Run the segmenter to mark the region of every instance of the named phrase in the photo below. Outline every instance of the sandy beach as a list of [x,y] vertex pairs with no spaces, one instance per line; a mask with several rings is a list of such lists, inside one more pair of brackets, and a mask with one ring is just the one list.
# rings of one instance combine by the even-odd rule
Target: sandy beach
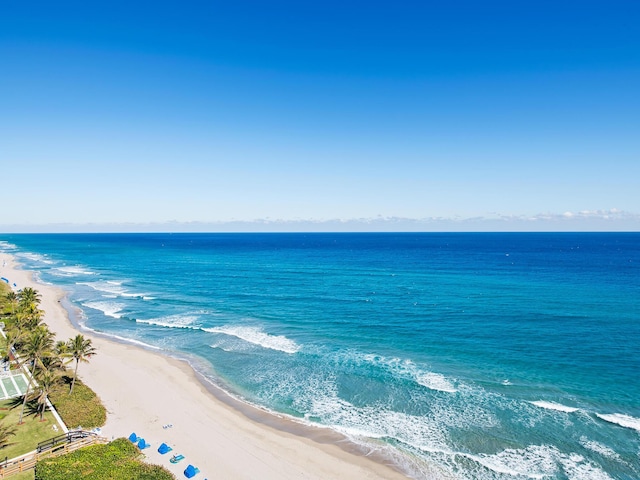
[[[185,478],[183,472],[189,463],[201,469],[196,478],[255,479],[398,479],[407,478],[392,468],[338,445],[339,435],[321,429],[299,428],[293,434],[290,429],[271,426],[286,421],[257,410],[252,413],[250,407],[236,408],[216,397],[199,379],[187,363],[143,348],[116,342],[85,332],[80,332],[93,341],[98,353],[90,362],[79,365],[79,377],[99,395],[108,412],[102,434],[109,439],[129,436],[133,431],[152,445],[144,451],[148,462],[161,465],[172,471],[177,478]],[[61,302],[65,292],[54,287],[34,282],[30,273],[17,268],[14,257],[0,253],[1,273],[20,289],[28,286],[36,289],[42,296],[41,307],[45,312],[45,321],[56,335],[57,340],[65,340],[78,334]],[[169,463],[170,454],[160,455],[156,450],[162,442],[169,444],[175,453],[183,454],[186,458],[176,465]],[[252,420],[263,416],[268,422]]]

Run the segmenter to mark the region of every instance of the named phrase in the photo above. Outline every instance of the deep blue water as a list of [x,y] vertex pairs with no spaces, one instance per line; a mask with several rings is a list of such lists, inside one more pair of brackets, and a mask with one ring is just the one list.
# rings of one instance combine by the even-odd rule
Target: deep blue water
[[121,234],[0,235],[0,248],[12,253],[42,281],[65,288],[72,303],[81,309],[86,328],[158,348],[169,354],[187,356],[202,373],[238,397],[305,421],[330,426],[361,444],[384,451],[416,478],[518,479],[523,478],[593,479],[640,479],[640,233],[582,233],[328,234]]

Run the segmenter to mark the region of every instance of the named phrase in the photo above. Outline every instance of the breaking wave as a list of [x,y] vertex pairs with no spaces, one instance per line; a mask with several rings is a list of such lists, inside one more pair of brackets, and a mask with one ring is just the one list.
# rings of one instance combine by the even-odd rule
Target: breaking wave
[[298,352],[301,347],[294,341],[284,336],[267,334],[259,328],[255,327],[235,326],[221,326],[223,327],[203,328],[202,330],[212,333],[217,333],[236,337],[247,342],[260,346],[264,348],[276,350],[291,354]]

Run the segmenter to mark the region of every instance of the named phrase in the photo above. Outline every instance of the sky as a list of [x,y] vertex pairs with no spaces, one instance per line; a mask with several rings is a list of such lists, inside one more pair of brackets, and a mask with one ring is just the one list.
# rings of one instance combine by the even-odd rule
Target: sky
[[0,2],[0,191],[5,201],[0,218],[0,231],[137,231],[494,230],[640,230],[640,3],[636,1],[464,1],[230,1],[55,1],[4,0]]

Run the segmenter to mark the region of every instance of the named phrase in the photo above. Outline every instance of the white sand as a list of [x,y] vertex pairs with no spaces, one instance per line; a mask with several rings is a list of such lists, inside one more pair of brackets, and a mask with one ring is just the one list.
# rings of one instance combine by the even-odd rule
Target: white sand
[[[350,453],[334,443],[323,443],[251,420],[236,409],[219,400],[206,389],[186,363],[144,349],[115,342],[81,331],[92,341],[98,352],[89,362],[80,364],[78,376],[99,395],[108,412],[107,421],[101,433],[109,439],[128,436],[134,431],[152,445],[144,451],[148,462],[159,464],[169,469],[179,479],[186,478],[182,472],[190,463],[201,470],[195,479],[342,479],[401,479],[406,477],[386,466],[365,457]],[[42,295],[41,307],[45,312],[45,322],[56,335],[56,340],[66,340],[77,334],[60,302],[64,292],[56,288],[34,282],[29,272],[17,269],[12,255],[0,253],[0,276],[7,278],[19,288],[33,287]],[[169,444],[174,450],[163,456],[156,450],[162,442]],[[172,453],[184,454],[185,459],[174,465],[168,461]],[[172,423],[171,429],[162,427]]]

